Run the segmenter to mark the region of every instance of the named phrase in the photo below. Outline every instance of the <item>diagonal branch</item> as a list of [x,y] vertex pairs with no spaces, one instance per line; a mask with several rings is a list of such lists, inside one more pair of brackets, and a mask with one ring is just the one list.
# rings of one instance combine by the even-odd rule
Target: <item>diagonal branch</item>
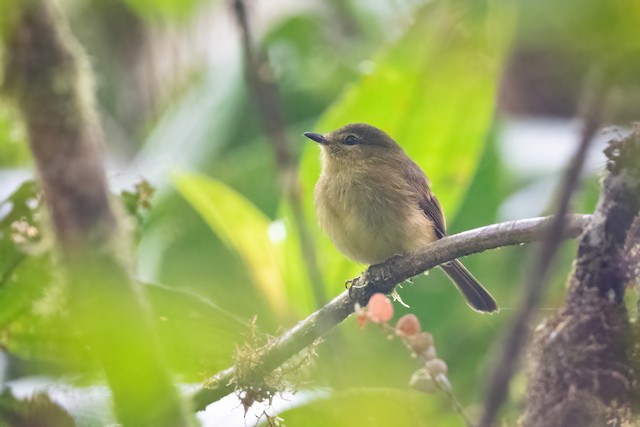
[[[552,221],[552,216],[514,221],[490,225],[443,238],[418,251],[402,256],[394,257],[380,264],[371,266],[355,281],[359,287],[350,294],[345,291],[321,308],[260,350],[259,363],[252,369],[242,373],[253,378],[258,378],[266,375],[312,343],[354,312],[354,304],[366,305],[371,295],[377,292],[390,293],[398,283],[452,260],[461,257],[491,249],[541,240],[544,232]],[[234,391],[236,369],[232,367],[217,374],[209,388],[201,388],[193,397],[194,406],[198,411]],[[560,237],[564,239],[577,237],[590,221],[591,215],[570,215],[563,221],[565,226]]]

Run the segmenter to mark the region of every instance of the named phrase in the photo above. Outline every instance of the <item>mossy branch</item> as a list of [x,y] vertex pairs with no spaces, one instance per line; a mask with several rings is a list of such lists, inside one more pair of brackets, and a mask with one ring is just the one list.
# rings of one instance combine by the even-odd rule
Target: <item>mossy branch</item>
[[[257,378],[263,377],[315,341],[353,313],[355,303],[365,306],[372,295],[377,292],[391,293],[396,285],[414,276],[457,258],[495,248],[538,241],[552,220],[551,216],[501,223],[479,228],[443,238],[418,251],[402,256],[394,257],[380,264],[369,267],[353,284],[359,287],[344,292],[263,348],[257,358],[261,361],[249,372],[242,372],[242,375]],[[234,383],[244,383],[238,380],[235,366],[217,374],[208,385],[197,391],[193,397],[194,408],[200,410],[234,391]],[[590,221],[590,215],[572,215],[566,217],[561,238],[576,238]]]

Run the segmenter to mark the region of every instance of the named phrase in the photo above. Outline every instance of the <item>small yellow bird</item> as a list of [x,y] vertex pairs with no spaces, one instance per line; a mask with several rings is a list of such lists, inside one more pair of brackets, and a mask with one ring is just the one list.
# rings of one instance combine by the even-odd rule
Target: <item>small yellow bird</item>
[[[325,230],[336,247],[349,258],[363,264],[377,264],[392,256],[402,254],[419,249],[446,235],[445,219],[440,205],[430,187],[430,182],[422,170],[387,133],[368,124],[354,123],[323,135],[307,132],[303,135],[318,143],[322,152],[322,173],[315,187],[314,202],[321,227]],[[499,306],[490,294],[457,259],[440,266],[454,283],[473,309],[483,312],[496,312]]]

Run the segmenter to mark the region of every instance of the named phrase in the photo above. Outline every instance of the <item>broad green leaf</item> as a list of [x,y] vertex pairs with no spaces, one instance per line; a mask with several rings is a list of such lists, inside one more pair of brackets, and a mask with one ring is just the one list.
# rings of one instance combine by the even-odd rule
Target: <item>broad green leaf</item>
[[364,388],[332,393],[329,397],[311,401],[307,404],[279,414],[287,425],[298,426],[329,426],[336,427],[361,425],[370,427],[405,426],[443,426],[460,427],[465,425],[464,420],[452,410],[443,405],[442,397],[408,390],[385,388],[368,389]]
[[49,254],[34,256],[23,254],[16,261],[12,269],[0,282],[0,329],[5,327],[26,311],[30,311],[37,306],[38,302],[51,282],[52,271],[54,267]]
[[248,325],[213,303],[199,296],[185,291],[147,283],[143,289],[152,309],[161,340],[173,369],[195,381],[201,380],[203,375],[210,375],[231,365],[235,348],[245,337]]
[[[413,159],[425,170],[446,213],[453,217],[473,177],[484,142],[492,123],[497,86],[506,47],[510,38],[512,21],[512,7],[499,2],[436,1],[426,4],[417,11],[415,21],[406,34],[376,57],[372,73],[361,78],[322,116],[314,130],[323,133],[353,122],[366,122],[384,129],[402,145]],[[328,272],[326,279],[331,289],[363,268],[345,263],[344,258],[338,254],[323,236],[320,243],[324,257],[320,260],[323,270]],[[310,143],[302,159],[301,173],[309,215],[314,218],[311,206],[313,187],[320,171],[318,149]]]
[[247,267],[256,285],[276,314],[283,315],[288,314],[287,296],[283,271],[282,251],[278,243],[270,238],[269,233],[270,220],[249,201],[232,189],[218,181],[196,174],[177,174],[174,179],[177,189],[205,220],[220,239],[240,256]]
[[[16,266],[0,289],[0,328],[2,328],[2,345],[11,353],[28,362],[25,367],[30,374],[39,374],[38,369],[45,369],[45,374],[52,374],[58,370],[83,370],[97,367],[97,361],[91,354],[80,334],[76,324],[68,315],[66,289],[62,279],[64,275],[59,264],[54,261],[50,252],[39,255],[23,254],[22,260]],[[35,372],[28,371],[36,368]],[[39,366],[43,361],[45,365]]]
[[38,195],[36,186],[33,181],[26,181],[10,196],[4,201],[0,202],[0,263],[0,328],[4,328],[26,311],[30,311],[33,304],[43,293],[45,288],[51,282],[52,262],[48,253],[43,253],[42,243],[38,243],[42,233],[40,225],[36,219],[37,203]]
[[7,279],[11,272],[22,259],[25,255],[20,246],[21,243],[29,243],[29,237],[19,232],[25,227],[38,225],[34,223],[34,207],[38,198],[36,186],[34,182],[30,180],[25,182],[5,200],[0,202],[0,285]]
[[288,204],[284,203],[278,223],[284,227],[285,234],[283,242],[284,275],[288,293],[290,306],[296,310],[296,314],[300,317],[305,317],[317,308],[312,289],[312,285],[309,276],[309,271],[306,262],[303,258],[300,236],[293,222],[293,215]]

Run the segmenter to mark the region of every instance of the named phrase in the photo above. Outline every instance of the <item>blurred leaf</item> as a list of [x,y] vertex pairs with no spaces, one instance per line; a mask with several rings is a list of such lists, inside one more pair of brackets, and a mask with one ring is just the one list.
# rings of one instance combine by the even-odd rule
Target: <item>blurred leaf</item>
[[[17,2],[13,0],[0,0],[0,9],[3,13],[0,13],[0,42],[3,42],[5,37],[9,34],[11,34],[14,26],[17,20],[20,9],[21,2]],[[0,48],[0,55],[1,53],[1,46]]]
[[173,368],[179,372],[187,375],[194,380],[201,380],[204,375],[212,374],[231,365],[235,348],[243,339],[248,328],[246,324],[208,300],[188,292],[157,285],[146,284],[144,288],[148,300],[152,308],[163,345]]
[[[318,19],[316,11],[302,15],[293,15],[281,21],[266,33],[262,42],[268,52],[270,62],[277,77],[280,96],[283,100],[282,106],[284,115],[288,118],[290,123],[317,117],[335,98],[340,93],[343,83],[358,77],[356,66],[360,58],[365,56],[371,45],[367,44],[365,49],[363,43],[355,44],[353,38],[337,38],[334,29],[335,21],[328,22]],[[340,59],[336,60],[337,54]]]
[[233,57],[210,66],[197,76],[182,96],[167,109],[151,131],[142,149],[128,168],[129,179],[132,183],[138,181],[140,176],[144,177],[162,192],[168,180],[167,170],[179,168],[189,169],[206,167],[228,143],[236,126],[244,126],[246,122],[245,114],[243,78],[238,60]]
[[574,51],[602,55],[615,58],[625,56],[627,60],[638,61],[630,52],[640,52],[640,3],[633,0],[612,1],[606,0],[591,0],[571,1],[558,3],[552,0],[534,1],[520,1],[521,31],[526,45],[546,46],[549,50],[569,48]]
[[24,312],[31,310],[31,306],[42,294],[46,286],[50,284],[50,278],[52,267],[51,259],[48,254],[41,254],[42,248],[36,250],[41,233],[40,226],[36,221],[34,216],[38,205],[38,196],[36,184],[32,181],[26,181],[15,192],[0,204],[0,328],[4,328]]
[[[46,265],[35,267],[34,263],[39,262],[36,258],[29,257],[24,264],[24,268],[17,272],[17,276],[21,284],[32,287],[36,287],[41,294],[29,302],[22,311],[12,318],[10,323],[3,330],[2,344],[9,352],[26,360],[26,364],[46,362],[46,374],[50,375],[59,370],[84,371],[88,369],[94,370],[99,366],[96,359],[86,345],[75,323],[69,317],[66,308],[66,294],[64,285],[55,279],[54,274],[59,275],[55,268],[50,268],[45,272]],[[32,368],[26,368],[27,372]]]
[[[413,25],[403,37],[377,57],[372,73],[364,77],[347,91],[323,116],[315,128],[320,132],[327,132],[352,122],[366,122],[384,129],[402,145],[413,159],[427,172],[435,192],[449,216],[454,216],[474,174],[481,151],[492,123],[497,85],[506,48],[511,37],[512,7],[498,2],[478,3],[466,1],[436,1],[429,3],[418,11]],[[361,268],[346,263],[344,257],[339,255],[324,236],[321,240],[320,263],[323,271],[327,271],[326,283],[334,290],[336,284],[357,273]],[[301,176],[307,200],[307,210],[312,217],[311,195],[319,174],[318,148],[310,145],[302,159]]]
[[[75,370],[96,367],[96,360],[89,356],[90,352],[86,347],[76,327],[68,316],[66,290],[59,264],[54,259],[50,251],[42,253],[21,253],[16,263],[5,277],[0,288],[0,325],[2,346],[14,355],[26,360],[28,364],[35,362],[44,362],[48,363],[46,374],[51,374],[54,370],[62,368]],[[30,373],[30,367],[25,370]]]
[[15,265],[1,282],[0,291],[0,329],[5,327],[25,312],[30,312],[34,304],[43,294],[45,289],[51,282],[51,272],[54,268],[51,261],[49,254],[38,256],[32,256],[24,254],[17,261]]
[[287,425],[312,427],[317,426],[349,427],[359,425],[371,427],[406,426],[436,426],[440,427],[453,426],[465,426],[462,418],[451,410],[449,414],[443,413],[441,409],[441,397],[400,389],[353,389],[348,391],[333,393],[330,398],[315,400],[307,404],[279,414]]
[[290,307],[296,311],[297,316],[303,318],[307,316],[317,308],[307,267],[302,255],[302,250],[300,237],[292,220],[293,215],[288,209],[290,207],[283,203],[283,208],[279,216],[281,219],[277,224],[281,223],[284,228],[285,235],[282,242],[283,248],[285,285],[289,296],[289,301]]
[[25,164],[30,159],[25,131],[22,125],[22,122],[16,112],[0,101],[0,167],[16,166]]
[[287,297],[282,266],[282,248],[269,237],[270,220],[249,201],[229,187],[217,181],[201,175],[189,174],[178,174],[174,179],[176,186],[185,199],[195,208],[224,243],[239,255],[251,273],[255,283],[276,314],[284,315],[288,314]]
[[159,18],[178,20],[188,18],[194,14],[198,7],[210,0],[125,0],[126,3],[143,18],[152,19],[161,19]]
[[[238,262],[230,263],[228,251],[208,233],[209,227],[203,221],[193,220],[199,215],[170,186],[170,177],[167,171],[176,170],[218,170],[217,166],[222,164],[236,172],[241,168],[229,161],[229,156],[217,162],[223,149],[232,144],[235,149],[246,139],[237,139],[237,130],[247,128],[244,80],[238,58],[234,55],[208,65],[179,99],[175,99],[150,133],[145,145],[128,168],[126,179],[129,187],[143,176],[158,189],[153,208],[146,218],[138,253],[138,275],[144,281],[165,283],[197,290],[201,293],[211,295],[222,307],[229,307],[235,303],[237,292],[246,292],[253,287]],[[220,270],[224,272],[224,286],[230,290],[211,287],[209,278],[218,275]],[[257,312],[263,312],[266,304],[261,303],[245,309],[248,318]],[[259,191],[266,188],[264,173],[254,173],[260,184],[251,185]],[[242,168],[253,162],[241,161]],[[255,156],[255,151],[248,151]]]

